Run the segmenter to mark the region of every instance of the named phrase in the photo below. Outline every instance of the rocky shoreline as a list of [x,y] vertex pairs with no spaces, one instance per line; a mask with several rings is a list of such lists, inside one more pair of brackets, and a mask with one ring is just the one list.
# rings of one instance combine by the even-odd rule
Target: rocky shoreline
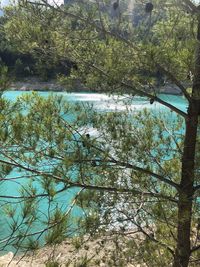
[[[48,91],[59,92],[61,91],[72,92],[72,90],[67,87],[66,85],[62,85],[55,80],[47,81],[40,81],[37,79],[29,79],[27,80],[14,82],[9,86],[9,90],[20,91]],[[159,87],[157,91],[158,93],[176,95],[182,95],[182,93],[180,89],[175,85],[171,84],[166,84],[165,86]],[[86,88],[80,85],[80,83],[76,82],[74,88],[73,88],[73,92],[94,92],[92,93],[98,92],[99,94],[99,91],[95,90],[89,90]]]
[[61,85],[55,81],[46,81],[48,82],[40,81],[16,81],[18,82],[13,82],[9,87],[10,90],[19,91],[53,91],[57,92],[62,91],[66,91],[67,89],[65,86]]
[[[0,257],[0,267],[52,267],[74,267],[78,266],[99,267],[108,267],[122,266],[122,261],[124,267],[148,267],[144,264],[139,264],[131,257],[128,249],[127,248],[127,244],[131,242],[135,242],[139,244],[143,238],[142,238],[141,234],[138,234],[130,232],[130,235],[128,232],[125,234],[120,234],[110,236],[106,234],[102,237],[98,237],[94,238],[86,237],[80,240],[79,238],[67,239],[60,244],[52,246],[46,246],[40,249],[33,252],[28,252],[27,254],[15,256],[12,252]],[[131,252],[133,247],[130,247]],[[137,251],[137,245],[136,248]]]

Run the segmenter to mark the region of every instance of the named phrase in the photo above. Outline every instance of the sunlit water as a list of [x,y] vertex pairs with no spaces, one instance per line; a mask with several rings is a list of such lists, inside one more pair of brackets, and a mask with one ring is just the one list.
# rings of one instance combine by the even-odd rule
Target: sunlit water
[[[110,96],[105,94],[95,93],[70,93],[62,92],[54,93],[54,92],[50,94],[56,95],[55,94],[63,96],[63,98],[70,102],[77,102],[75,101],[94,104],[94,107],[98,110],[124,110],[127,108],[127,104],[130,108],[134,109],[153,108],[153,109],[162,110],[167,108],[155,102],[152,106],[147,99],[139,97],[117,96]],[[160,98],[169,103],[184,111],[185,111],[187,107],[187,103],[185,99],[181,96],[162,94]],[[9,99],[14,101],[18,97],[23,94],[28,94],[31,92],[13,91],[9,91],[5,93],[4,92],[4,96]],[[49,92],[39,92],[39,94],[45,97],[49,95]],[[123,102],[126,101],[126,104]]]
[[[157,103],[151,105],[147,99],[139,97],[135,97],[131,99],[127,96],[109,96],[105,94],[91,93],[73,93],[59,92],[57,93],[51,93],[52,94],[62,95],[65,100],[72,103],[78,102],[87,103],[93,104],[94,108],[99,112],[116,111],[120,111],[128,109],[135,110],[140,110],[146,108],[151,109],[155,112],[168,112],[171,117],[171,111],[167,108]],[[13,196],[19,196],[19,190],[23,183],[26,183],[26,179],[21,179],[20,183],[16,181],[8,181],[1,184],[0,195],[0,206],[2,202],[1,200],[5,201],[5,198],[1,197],[10,195]],[[74,194],[78,189],[72,189],[67,193],[61,193],[56,197],[54,207],[58,206],[64,209],[68,206],[69,207]],[[182,96],[164,95],[164,94],[159,97],[167,102],[174,105],[182,111],[186,111],[187,107],[187,103]],[[0,240],[7,238],[9,235],[8,225],[9,221],[5,220],[5,218],[1,218]],[[9,91],[4,93],[4,97],[13,101],[17,99],[20,95],[25,94],[29,94],[29,92]],[[47,214],[48,204],[46,200],[43,200],[40,204],[39,211],[40,209],[40,214]],[[81,216],[82,210],[76,207],[73,211],[73,215],[77,216]],[[20,176],[22,174],[13,171],[9,176],[10,177]],[[20,204],[14,204],[17,210],[19,217],[20,215]],[[46,97],[50,94],[49,92],[39,92],[40,95]],[[36,225],[34,231],[40,230],[41,225]],[[14,250],[12,247],[8,246],[5,250]],[[12,198],[7,200],[12,201]]]

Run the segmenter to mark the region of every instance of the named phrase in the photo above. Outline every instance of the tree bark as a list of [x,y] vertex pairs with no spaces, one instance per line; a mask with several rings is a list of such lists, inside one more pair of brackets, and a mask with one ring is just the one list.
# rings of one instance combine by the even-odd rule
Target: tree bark
[[[187,267],[189,263],[191,245],[190,244],[191,223],[192,213],[192,203],[194,179],[195,157],[195,152],[197,132],[198,122],[198,114],[190,114],[192,109],[190,106],[188,119],[186,122],[186,129],[184,147],[182,162],[182,175],[180,185],[179,197],[178,206],[178,214],[177,237],[177,245],[174,258],[174,262],[173,267]],[[189,104],[192,106],[193,108],[193,104]]]
[[195,173],[195,167],[196,145],[198,129],[198,121],[200,114],[200,17],[198,17],[197,44],[195,59],[195,70],[193,84],[191,101],[189,102],[188,113],[188,117],[186,120],[186,127],[184,145],[182,161],[182,174],[180,184],[178,207],[177,237],[177,244],[174,259],[173,267],[186,267],[189,265],[189,261],[191,252],[190,236],[191,232],[192,208],[193,200]]

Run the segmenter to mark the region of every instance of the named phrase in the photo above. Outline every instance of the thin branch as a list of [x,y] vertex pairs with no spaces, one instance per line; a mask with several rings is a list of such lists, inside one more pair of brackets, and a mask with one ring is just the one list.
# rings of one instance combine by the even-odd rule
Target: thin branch
[[[84,161],[87,162],[92,162],[94,161],[99,162],[110,163],[114,163],[119,166],[122,166],[127,168],[136,170],[136,171],[144,173],[154,177],[155,178],[172,186],[177,189],[178,192],[180,188],[178,184],[164,177],[163,176],[153,172],[153,171],[137,166],[127,162],[124,162],[117,160],[112,156],[108,155],[108,161],[97,159],[85,159],[87,160],[82,159],[80,162],[80,160],[76,160],[74,161],[80,163]],[[105,153],[106,152],[102,149],[92,144],[91,143],[91,147],[103,153]],[[67,127],[73,131],[73,127],[63,119],[62,120]],[[75,130],[76,133],[81,137],[82,137],[81,133],[79,131]],[[56,157],[56,159],[62,160],[65,158],[61,157]],[[77,139],[74,141],[78,142]]]
[[[141,96],[144,96],[151,99],[152,98],[159,103],[167,107],[173,111],[180,115],[186,119],[187,119],[188,116],[187,113],[184,112],[167,102],[156,96],[148,93],[142,90],[138,89],[132,85],[126,83],[122,81],[121,80],[120,84],[125,87],[127,87],[133,90],[133,92],[134,92]],[[107,77],[109,77],[109,76],[105,71],[93,64],[88,64],[90,63],[84,62],[87,64],[91,67],[92,67],[97,70],[102,74]],[[83,60],[79,62],[83,62]]]
[[190,250],[191,252],[192,253],[200,249],[200,245],[194,247]]
[[[133,43],[122,36],[114,32],[105,29],[98,25],[93,21],[89,21],[89,20],[85,18],[62,9],[57,5],[55,7],[50,4],[45,0],[42,0],[44,6],[46,6],[56,11],[65,15],[79,20],[91,26],[97,30],[113,37],[117,39],[122,41],[127,44],[131,47],[138,50],[138,49]],[[162,67],[159,65],[163,72],[171,79],[175,82],[175,83],[181,90],[188,99],[189,96],[186,91],[182,84],[180,83],[172,73],[166,70]],[[187,118],[187,114],[180,110],[174,106],[164,101],[157,97],[154,97],[154,100],[167,107],[185,118]],[[137,93],[140,95],[145,96],[149,98],[152,98],[153,96],[141,90],[139,90],[132,86],[128,85],[129,88],[131,88]],[[34,5],[38,5],[38,3],[30,1],[27,2]],[[121,84],[127,86],[123,81]],[[95,67],[94,64],[93,67]]]
[[[154,177],[155,178],[167,184],[172,186],[178,190],[178,192],[180,188],[178,184],[150,170],[137,166],[127,162],[124,162],[117,160],[112,156],[108,155],[108,159],[107,161],[99,159],[87,159],[75,160],[76,163],[87,162],[94,162],[92,161],[107,163],[115,163],[116,165],[124,167],[135,170],[136,171],[141,172]],[[92,144],[91,143],[91,147],[103,153],[105,152],[104,150]],[[73,127],[63,119],[62,120],[67,127],[73,131]],[[75,130],[76,133],[81,137],[82,137],[81,133],[79,131]],[[62,157],[56,157],[56,159],[61,160],[65,159]],[[78,142],[77,140],[74,141]]]
[[[41,235],[45,233],[47,231],[53,228],[59,224],[62,220],[61,218],[61,221],[57,221],[49,226],[41,230],[34,232],[29,233],[24,237],[29,237],[33,236],[41,234],[39,235]],[[76,194],[72,203],[69,208],[65,213],[64,216],[68,216],[75,205],[78,198],[78,197],[82,191],[84,189],[80,189]],[[17,234],[16,236],[9,237],[5,239],[0,241],[0,245],[2,243],[4,243],[11,240],[11,239],[13,240],[18,238]]]
[[[0,162],[5,163],[3,164],[8,164],[15,167],[20,168],[29,172],[35,173],[42,176],[48,176],[52,178],[57,181],[62,182],[68,186],[66,187],[77,187],[85,189],[100,191],[114,192],[123,193],[133,194],[138,195],[142,195],[149,196],[157,198],[162,198],[168,200],[172,202],[177,203],[177,202],[174,198],[160,194],[161,193],[145,192],[141,192],[140,190],[125,188],[120,188],[105,186],[101,186],[90,184],[85,184],[78,182],[73,182],[65,178],[62,178],[58,176],[48,173],[41,171],[36,170],[32,168],[24,166],[17,162],[13,160],[15,162],[9,162],[1,159]],[[22,197],[17,197],[20,198]]]
[[[31,194],[27,196],[16,196],[12,195],[14,196],[10,195],[0,195],[0,198],[11,199],[21,199],[25,200],[29,199],[45,197],[49,197],[49,194],[47,193],[43,193],[45,194],[31,195]],[[70,188],[70,186],[68,187],[64,186],[63,188],[55,192],[55,196],[56,195],[65,191],[69,188]]]
[[153,235],[149,234],[137,223],[135,219],[132,221],[137,227],[138,227],[139,231],[143,233],[148,239],[160,245],[165,248],[174,256],[174,253],[173,248],[172,250],[169,246],[162,242],[156,239]]
[[127,169],[131,169],[148,175],[153,177],[167,184],[172,186],[178,190],[178,192],[180,188],[178,184],[170,180],[165,178],[162,176],[158,174],[153,172],[153,171],[143,168],[137,166],[130,163],[123,162],[116,160],[113,158],[111,159],[108,160],[108,161],[96,159],[82,160],[76,160],[74,161],[78,163],[85,162],[91,162],[95,161],[101,163],[109,163],[107,164],[113,163],[117,165],[118,166],[126,167]]
[[185,87],[183,85],[171,72],[167,70],[162,66],[159,64],[157,64],[159,70],[164,74],[173,82],[175,83],[173,84],[176,84],[182,92],[188,101],[191,101],[191,98]]
[[[81,163],[86,162],[91,163],[95,161],[95,162],[102,163],[107,163],[109,168],[110,166],[109,164],[113,163],[116,164],[111,166],[119,166],[134,170],[148,175],[153,177],[160,181],[165,183],[177,189],[178,192],[180,189],[180,185],[168,179],[163,176],[156,173],[148,169],[143,168],[132,164],[131,163],[119,161],[115,159],[112,157],[108,156],[109,159],[108,160],[94,159],[87,159],[75,160],[74,163]],[[62,160],[65,158],[61,157],[54,156],[55,159]],[[96,149],[98,149],[98,148],[92,145],[90,146]],[[102,151],[101,148],[100,150]],[[47,154],[46,156],[48,156]],[[98,167],[97,165],[96,167]]]
[[156,101],[164,106],[168,107],[171,110],[175,112],[180,115],[186,119],[188,118],[188,117],[187,113],[184,112],[167,102],[158,97],[145,92],[141,90],[138,90],[132,87],[132,86],[122,82],[122,84],[125,84],[123,85],[131,88],[136,92],[142,96],[145,96],[151,99],[152,98],[153,98],[155,102]]

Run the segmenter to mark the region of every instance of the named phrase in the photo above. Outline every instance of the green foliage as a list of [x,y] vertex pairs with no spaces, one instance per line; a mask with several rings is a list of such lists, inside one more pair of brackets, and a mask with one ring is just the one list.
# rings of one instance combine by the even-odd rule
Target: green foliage
[[58,209],[55,210],[55,211],[48,220],[49,220],[48,225],[49,225],[49,229],[53,228],[53,229],[48,231],[48,233],[45,238],[47,244],[53,244],[60,243],[64,240],[67,230],[66,228],[67,220],[66,216]]
[[80,262],[75,263],[74,267],[88,267],[89,265],[89,261],[90,261],[87,256],[82,256],[82,258],[78,261]]
[[[108,12],[101,12],[101,16],[99,19],[99,13],[98,6],[90,4],[88,8],[82,3],[67,6],[58,13],[53,9],[47,9],[39,5],[27,4],[9,7],[5,11],[5,21],[3,25],[3,32],[8,46],[17,51],[23,53],[30,53],[36,61],[35,69],[37,74],[45,80],[54,76],[57,65],[61,63],[66,68],[66,72],[61,76],[61,81],[65,83],[70,89],[77,86],[77,80],[83,84],[86,89],[121,92],[121,88],[125,91],[131,89],[124,84],[132,85],[137,88],[144,84],[150,88],[154,87],[158,82],[157,73],[161,70],[156,66],[159,64],[176,74],[183,81],[188,82],[188,74],[194,72],[193,67],[193,57],[195,40],[194,31],[195,33],[196,18],[187,14],[182,10],[177,13],[174,1],[169,1],[171,4],[158,2],[154,6],[151,20],[153,24],[149,24],[149,19],[144,12],[145,8],[141,3],[135,3],[139,18],[136,27],[127,16],[127,3],[124,4],[121,13],[119,24],[115,25],[116,21],[109,18]],[[78,68],[71,66],[67,61],[74,62]],[[88,23],[89,20],[94,22],[93,26]],[[102,26],[105,32],[99,31]],[[56,71],[59,75],[59,67]],[[162,5],[162,12],[159,11]],[[122,80],[124,85],[120,84]],[[95,26],[95,30],[91,29]]]
[[15,73],[17,77],[19,77],[23,75],[24,71],[24,66],[21,60],[19,59],[17,59],[15,63],[14,70]]
[[[133,255],[130,261],[151,266],[171,266],[177,245],[176,233],[177,223],[191,215],[187,211],[182,219],[178,218],[178,203],[182,202],[193,201],[191,242],[194,246],[198,244],[199,193],[191,192],[190,199],[179,192],[186,189],[181,183],[182,173],[185,123],[190,117],[185,120],[179,114],[186,115],[159,96],[160,72],[163,76],[169,73],[168,78],[170,82],[176,80],[186,83],[187,87],[191,86],[188,73],[194,73],[193,56],[195,39],[193,33],[196,29],[196,17],[188,15],[182,7],[179,13],[177,1],[156,1],[151,17],[146,15],[138,22],[138,28],[128,20],[124,11],[120,16],[111,19],[106,11],[99,14],[98,5],[89,4],[86,9],[83,4],[73,4],[59,9],[24,3],[7,9],[4,27],[5,39],[14,50],[23,53],[30,52],[36,61],[37,72],[45,79],[52,77],[51,68],[61,61],[68,59],[72,62],[70,76],[60,76],[63,83],[73,86],[76,81],[90,89],[121,94],[129,93],[126,97],[132,101],[132,97],[145,96],[159,102],[180,114],[158,113],[148,109],[134,111],[128,108],[124,111],[112,112],[98,112],[88,106],[83,106],[76,103],[71,105],[58,96],[43,98],[37,94],[26,94],[12,103],[2,97],[0,99],[1,112],[0,116],[1,170],[2,182],[16,180],[21,185],[17,196],[10,196],[14,201],[10,203],[2,194],[4,211],[7,216],[10,229],[9,235],[2,240],[2,249],[9,244],[25,250],[38,248],[38,239],[42,238],[45,244],[56,245],[75,232],[96,236],[108,233],[128,234],[130,230],[138,232],[139,237],[137,242],[127,242],[125,249],[121,251],[117,247],[122,245],[115,239],[116,248],[112,254],[111,261],[114,266],[123,266],[120,255],[126,254],[127,259]],[[199,186],[199,134],[196,141],[197,147],[194,182],[195,186]],[[0,87],[4,90],[7,86],[7,68],[2,66]],[[22,62],[18,59],[15,72],[23,70]],[[87,266],[88,260],[84,257],[78,266]],[[74,239],[74,247],[81,248],[79,240]],[[66,197],[63,204],[58,201],[62,193]],[[96,129],[96,136],[89,134],[89,128]],[[15,210],[11,205],[16,205],[18,200],[20,204]],[[31,181],[20,183],[18,179],[23,179]],[[17,177],[12,178],[12,172],[17,172]],[[77,217],[76,210],[82,211]],[[145,8],[141,3],[138,8]],[[194,256],[199,257],[198,250]],[[144,9],[139,13],[144,15]]]
[[0,97],[3,94],[4,90],[8,88],[9,83],[8,72],[8,68],[6,66],[2,65],[0,65]]
[[82,246],[83,241],[81,237],[74,237],[71,241],[71,243],[75,248],[77,250],[81,248]]
[[45,266],[46,267],[59,267],[60,266],[58,262],[54,262],[50,261],[46,263]]
[[[9,157],[16,160],[17,166],[5,171],[5,175],[13,169],[20,168],[23,174],[24,170],[30,178],[30,183],[24,184],[20,191],[21,197],[25,200],[21,205],[21,220],[19,222],[11,205],[5,211],[13,221],[10,226],[11,231],[21,239],[14,245],[20,247],[36,249],[38,245],[31,241],[27,242],[25,236],[31,235],[31,228],[35,225],[40,225],[39,233],[44,234],[46,244],[53,244],[60,243],[70,232],[70,223],[72,218],[71,209],[68,204],[64,209],[55,205],[55,201],[60,189],[65,190],[67,195],[72,187],[79,185],[84,188],[84,184],[94,186],[97,190],[84,190],[72,198],[72,206],[80,207],[84,212],[82,216],[74,221],[82,233],[90,233],[94,235],[116,227],[130,227],[130,222],[126,221],[139,207],[137,190],[142,197],[143,192],[150,192],[173,198],[176,191],[164,183],[157,184],[156,179],[150,174],[142,175],[141,171],[130,168],[139,163],[148,171],[167,173],[169,178],[178,182],[180,178],[179,168],[179,155],[178,144],[182,145],[181,135],[176,140],[175,135],[181,131],[183,121],[175,116],[173,120],[168,120],[164,114],[159,117],[145,110],[134,113],[120,112],[97,113],[90,108],[81,110],[81,107],[68,104],[59,97],[50,96],[46,99],[34,93],[25,95],[12,104],[2,100],[5,110],[10,106],[10,111],[15,107],[16,113],[9,113],[9,119],[2,129],[8,128],[10,132],[7,138],[7,145],[18,144],[17,149],[9,151]],[[165,228],[166,216],[168,221],[174,222],[176,218],[176,213],[172,202],[160,201],[151,202],[151,197],[147,195],[143,204],[144,212],[138,213],[137,223],[143,223],[147,229],[151,230],[152,220],[156,226],[156,235],[169,245],[173,247],[173,240],[168,232]],[[89,122],[90,126],[98,130],[100,137],[86,136],[87,131],[83,133],[79,133],[78,129]],[[40,206],[43,196],[46,196],[49,213],[47,219],[40,214]],[[119,192],[106,192],[97,189],[103,185],[106,188],[116,188]],[[131,193],[122,192],[126,187]],[[125,168],[127,161],[130,167]],[[158,162],[155,166],[155,157]],[[168,210],[166,215],[163,210]],[[142,151],[146,151],[145,156]]]

